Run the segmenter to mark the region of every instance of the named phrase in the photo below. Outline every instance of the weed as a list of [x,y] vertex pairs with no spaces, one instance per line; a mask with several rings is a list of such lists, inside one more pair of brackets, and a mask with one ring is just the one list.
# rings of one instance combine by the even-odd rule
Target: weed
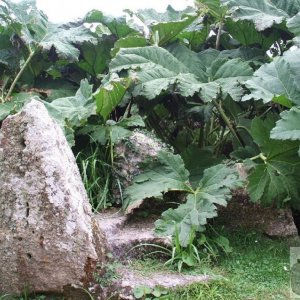
[[173,239],[173,243],[174,245],[172,249],[171,256],[171,257],[166,263],[166,265],[177,265],[178,271],[181,272],[182,268],[185,267],[194,267],[198,264],[200,264],[200,259],[199,255],[198,250],[194,244],[193,243],[195,239],[196,235],[195,231],[191,230],[189,237],[188,243],[186,247],[181,246],[179,238],[179,233],[176,227],[175,235]]
[[219,234],[211,227],[207,234],[201,234],[199,238],[194,230],[190,231],[189,239],[185,248],[180,243],[178,230],[175,231],[174,237],[172,241],[172,247],[170,248],[161,245],[153,244],[140,244],[130,249],[130,251],[140,247],[150,247],[156,250],[145,254],[144,257],[152,257],[155,255],[161,255],[169,258],[165,263],[166,266],[175,266],[179,273],[180,272],[187,268],[195,268],[195,267],[217,259],[217,257],[223,253],[227,254],[232,251],[227,238]]
[[147,286],[139,286],[135,288],[133,292],[135,298],[138,299],[153,300],[169,300],[168,290],[164,289],[166,288],[159,287],[151,288]]
[[94,278],[97,283],[103,288],[109,286],[112,282],[117,280],[118,278],[119,280],[119,274],[117,273],[117,269],[119,265],[119,264],[115,262],[111,262],[105,266],[106,269],[104,274],[101,275],[101,276],[96,273],[94,273]]

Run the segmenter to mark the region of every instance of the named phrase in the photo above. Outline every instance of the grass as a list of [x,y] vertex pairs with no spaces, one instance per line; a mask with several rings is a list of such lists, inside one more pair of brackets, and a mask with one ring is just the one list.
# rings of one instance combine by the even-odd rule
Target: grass
[[[187,273],[207,274],[214,275],[216,279],[203,284],[194,284],[188,287],[178,289],[170,292],[169,297],[176,300],[243,300],[272,300],[289,299],[289,241],[282,239],[271,239],[266,236],[253,232],[239,231],[237,232],[227,232],[227,236],[230,241],[234,251],[229,255],[220,257],[216,263],[212,264],[204,263],[192,271],[187,271]],[[157,270],[166,270],[161,261],[153,259],[135,262],[131,265],[145,275],[149,272]]]
[[108,155],[105,150],[105,147],[103,146],[104,150],[100,148],[100,146],[96,145],[89,148],[85,149],[85,151],[79,152],[76,158],[81,174],[83,182],[89,198],[91,204],[95,212],[104,209],[112,205],[111,188],[112,176],[112,167],[109,161]]

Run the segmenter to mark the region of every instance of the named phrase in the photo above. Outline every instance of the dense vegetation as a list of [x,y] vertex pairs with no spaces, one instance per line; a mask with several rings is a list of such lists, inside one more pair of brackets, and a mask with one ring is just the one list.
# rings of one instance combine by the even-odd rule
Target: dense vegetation
[[[197,248],[203,243],[205,226],[208,220],[217,216],[217,206],[226,204],[231,197],[231,190],[245,185],[252,201],[271,206],[300,208],[300,49],[300,0],[197,0],[194,7],[179,12],[168,6],[166,13],[158,13],[151,9],[136,12],[126,11],[126,16],[118,18],[109,17],[94,9],[79,21],[65,24],[52,24],[43,13],[36,8],[34,0],[26,0],[17,4],[7,0],[0,0],[0,120],[17,111],[32,97],[38,97],[61,126],[77,157],[93,207],[97,210],[113,205],[119,205],[111,195],[112,183],[117,175],[114,171],[114,145],[138,128],[152,132],[171,149],[159,152],[158,159],[143,165],[143,173],[136,177],[132,185],[123,191],[122,206],[129,214],[145,200],[163,199],[166,193],[180,194],[177,206],[168,209],[156,223],[157,234],[174,236],[174,250],[173,261],[191,266],[199,259]],[[235,162],[243,162],[249,175],[245,183],[235,171]],[[227,241],[216,235],[213,244],[226,250]]]

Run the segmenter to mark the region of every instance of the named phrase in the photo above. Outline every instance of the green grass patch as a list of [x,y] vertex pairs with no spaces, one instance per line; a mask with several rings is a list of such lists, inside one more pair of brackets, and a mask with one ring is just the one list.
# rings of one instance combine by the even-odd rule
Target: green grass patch
[[[289,299],[289,251],[290,241],[286,239],[271,239],[262,234],[247,231],[227,232],[222,232],[229,238],[233,251],[228,255],[220,256],[216,262],[212,263],[205,262],[195,269],[184,272],[194,274],[207,274],[217,278],[206,283],[196,284],[170,292],[169,299],[204,300],[240,300],[244,299],[251,300],[270,300]],[[136,269],[144,275],[154,272],[158,270],[166,271],[168,267],[162,266],[162,261],[155,259],[147,259],[133,262],[130,266]]]
[[112,174],[112,167],[109,161],[109,154],[107,149],[103,146],[102,148],[94,144],[82,151],[77,154],[76,159],[82,178],[83,182],[93,209],[96,212],[109,207],[112,206],[111,184],[113,175]]

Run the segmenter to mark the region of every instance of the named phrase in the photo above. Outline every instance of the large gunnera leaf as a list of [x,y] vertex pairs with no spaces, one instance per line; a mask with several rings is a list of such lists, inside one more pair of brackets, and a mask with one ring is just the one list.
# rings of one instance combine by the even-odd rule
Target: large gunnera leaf
[[189,238],[192,230],[199,232],[205,231],[205,225],[207,224],[207,220],[217,216],[217,209],[214,204],[207,200],[199,199],[196,195],[190,194],[187,198],[187,202],[183,204],[179,205],[179,207],[175,209],[169,209],[163,213],[161,219],[155,222],[155,233],[162,236],[173,236],[177,230],[179,234],[179,240],[180,244],[184,247],[188,245]]
[[77,61],[79,56],[80,52],[75,46],[83,43],[88,42],[96,44],[97,40],[88,29],[83,26],[74,27],[60,26],[52,24],[48,24],[44,34],[38,39],[34,40],[34,44],[43,49],[49,51],[53,48],[56,52],[59,58],[64,59],[71,61]]
[[148,43],[146,38],[138,35],[129,35],[129,36],[122,38],[119,39],[115,42],[114,47],[111,52],[112,56],[115,56],[120,49],[123,48],[143,47],[147,45],[147,43]]
[[13,108],[13,105],[15,105],[11,102],[7,102],[9,103],[1,103],[0,106],[0,121],[1,121],[8,116],[11,112]]
[[73,27],[66,25],[62,26],[50,23],[45,14],[36,7],[35,1],[29,0],[25,0],[17,3],[7,0],[0,2],[0,18],[8,27],[14,33],[30,48],[32,52],[36,52],[40,49],[48,51],[54,48],[59,58],[71,61],[76,61],[80,53],[76,46],[78,44],[85,42],[97,43],[97,40],[90,30],[82,26]]
[[[262,31],[273,26],[275,24],[281,24],[286,19],[290,17],[288,13],[283,10],[284,6],[280,8],[273,4],[271,0],[223,0],[223,4],[227,6],[230,9],[229,12],[234,20],[247,20],[253,22],[255,26],[258,31]],[[288,6],[285,7],[289,10]],[[276,2],[281,2],[277,0]]]
[[86,79],[81,81],[80,87],[74,96],[67,97],[56,99],[50,103],[43,101],[44,104],[53,118],[55,118],[60,125],[64,130],[67,140],[72,147],[74,144],[74,128],[84,125],[87,120],[91,115],[96,113],[96,107],[92,97],[92,85],[90,85]]
[[184,150],[181,154],[182,157],[184,161],[186,168],[189,170],[190,174],[190,181],[193,188],[197,188],[198,185],[200,180],[203,176],[203,174],[204,170],[214,165],[221,163],[222,159],[223,158],[217,158],[213,152],[208,149],[201,149],[195,145],[192,144]]
[[32,92],[21,92],[12,96],[11,100],[7,102],[3,103],[0,103],[0,121],[1,121],[7,117],[8,115],[19,112],[25,104],[31,100],[31,99],[35,98],[39,100],[38,96],[40,96],[36,93]]
[[286,51],[282,57],[275,58],[273,62],[264,65],[255,72],[253,78],[245,82],[246,87],[250,90],[250,94],[243,97],[244,101],[252,99],[257,100],[263,100],[264,104],[281,97],[280,101],[289,100],[298,105],[300,105],[300,49]]
[[129,12],[136,17],[147,27],[151,34],[150,40],[154,43],[156,42],[156,38],[158,39],[157,43],[161,46],[171,41],[176,40],[182,32],[190,26],[198,17],[194,10],[190,7],[183,11],[178,11],[174,10],[171,6],[168,6],[166,12],[161,13],[157,12],[153,9],[149,9],[139,10],[137,13]]
[[165,49],[155,46],[149,46],[151,47],[135,48],[121,49],[111,63],[110,67],[112,72],[118,72],[124,70],[130,70],[129,75],[133,80],[133,82],[137,83],[133,92],[134,96],[141,95],[149,99],[153,99],[163,91],[167,91],[170,87],[174,85],[180,76],[180,74],[184,74],[190,78],[194,78],[194,76],[186,66]]
[[114,109],[122,100],[124,96],[129,85],[129,80],[125,78],[118,78],[117,76],[113,76],[109,81],[102,84],[93,95],[95,99],[97,108],[97,112],[106,120]]
[[219,97],[225,99],[229,95],[233,100],[238,101],[240,100],[243,94],[243,89],[241,86],[242,83],[252,76],[253,72],[248,63],[239,59],[229,59],[221,54],[223,53],[221,52],[211,49],[198,53],[191,51],[183,46],[177,45],[173,45],[167,48],[178,60],[183,62],[190,69],[192,73],[196,75],[197,81],[187,76],[181,76],[177,83],[177,87],[183,96],[191,96],[198,92],[203,101],[210,101]]
[[300,10],[299,13],[295,16],[287,21],[287,26],[291,32],[295,34],[296,37],[293,39],[294,43],[298,46],[300,46]]
[[271,3],[278,9],[285,11],[289,16],[293,16],[297,14],[300,10],[300,0],[294,0],[290,1],[284,0],[270,0]]
[[[300,140],[300,108],[298,107],[294,107],[289,110],[290,111],[285,111],[280,114],[281,118],[278,122],[277,120],[276,126],[272,129],[271,134],[271,138],[273,139],[284,140]],[[299,156],[300,154],[300,147],[299,149]]]
[[113,47],[114,43],[113,39],[110,37],[103,38],[96,44],[90,42],[86,42],[81,45],[81,58],[78,64],[79,67],[88,73],[93,76],[97,76],[98,74],[102,74],[108,66],[110,59],[110,52]]
[[128,70],[128,75],[132,80],[135,85],[133,92],[134,96],[142,95],[148,99],[153,99],[164,92],[173,92],[175,91],[185,97],[191,96],[198,92],[203,101],[211,101],[219,95],[225,98],[229,94],[235,101],[240,100],[243,93],[241,83],[250,78],[253,72],[248,63],[238,59],[229,59],[221,56],[219,51],[205,51],[198,54],[181,45],[176,44],[171,46],[167,50],[161,47],[153,46],[138,48],[121,49],[111,63],[110,68],[112,72],[119,72],[123,70]]
[[225,29],[232,37],[245,46],[257,47],[262,49],[266,52],[280,37],[280,32],[276,31],[269,33],[261,32],[257,31],[253,23],[249,21],[244,20],[244,21],[240,20],[235,22],[230,18],[225,19]]
[[86,79],[81,81],[80,87],[74,96],[67,97],[56,99],[50,103],[44,102],[44,103],[52,116],[59,120],[64,120],[71,124],[75,127],[78,127],[83,124],[92,113],[95,113],[95,104],[92,99],[92,85],[90,85]]
[[251,199],[255,202],[260,202],[264,205],[271,205],[274,203],[279,206],[283,206],[287,201],[291,206],[300,207],[299,189],[300,183],[299,177],[300,167],[300,161],[297,153],[300,143],[299,141],[287,141],[283,142],[278,140],[274,140],[270,138],[270,132],[275,125],[275,119],[270,117],[264,121],[258,118],[257,118],[252,121],[251,134],[255,142],[259,147],[261,152],[257,157],[255,166],[250,173],[248,179],[249,182],[248,189]]
[[287,21],[287,26],[291,32],[295,34],[296,35],[300,35],[300,10],[299,13],[295,16]]
[[300,140],[300,108],[298,107],[293,107],[290,111],[285,111],[280,114],[281,118],[276,124],[275,128],[272,129],[271,134],[271,138],[273,139],[288,140]]
[[145,199],[150,198],[161,198],[163,194],[169,191],[182,191],[191,192],[192,190],[189,181],[189,173],[185,168],[184,163],[180,155],[175,155],[166,151],[160,151],[157,156],[157,160],[148,162],[142,173],[134,178],[134,183],[125,190],[124,195],[125,200],[124,205],[128,214],[130,213],[136,208],[140,206]]
[[174,209],[169,209],[162,214],[162,218],[155,223],[156,227],[155,232],[160,235],[167,236],[172,235],[177,231],[179,234],[179,241],[182,246],[187,246],[188,241],[192,230],[199,232],[204,231],[208,220],[209,219],[217,216],[217,208],[215,204],[226,206],[227,202],[231,197],[231,190],[241,185],[241,181],[238,179],[238,175],[230,168],[225,165],[221,164],[205,170],[202,178],[197,189],[187,196],[187,202]]
[[196,0],[195,2],[198,7],[202,10],[206,11],[218,21],[222,20],[226,14],[227,10],[227,7],[221,5],[221,1],[219,0]]
[[[97,10],[93,10],[89,12],[88,12],[86,16],[84,17],[84,21],[85,23],[89,23],[98,24],[96,28],[96,32],[101,31],[101,35],[103,33],[107,34],[111,34],[115,36],[119,39],[134,34],[134,35],[138,33],[139,31],[127,21],[125,16],[118,17],[116,18],[112,16],[104,15],[101,11]],[[102,30],[104,26],[105,30]]]

